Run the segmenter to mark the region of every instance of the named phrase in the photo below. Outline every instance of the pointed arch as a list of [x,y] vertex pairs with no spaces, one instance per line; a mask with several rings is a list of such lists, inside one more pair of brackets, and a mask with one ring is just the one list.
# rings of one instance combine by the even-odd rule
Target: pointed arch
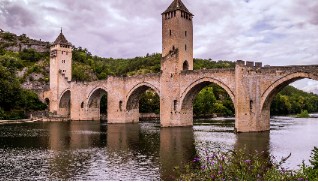
[[65,116],[70,116],[71,112],[71,91],[68,89],[61,93],[63,94],[60,95],[59,104],[59,114]]
[[139,101],[141,94],[143,94],[146,90],[151,89],[155,91],[159,96],[160,98],[160,92],[158,88],[151,84],[147,82],[143,82],[136,85],[131,89],[126,97],[127,102],[126,103],[126,107],[125,107],[128,111],[133,109],[137,109],[139,106]]
[[227,92],[231,99],[234,104],[235,98],[235,96],[232,90],[225,84],[221,81],[210,77],[203,77],[193,82],[185,89],[181,95],[180,102],[181,100],[181,109],[189,109],[193,107],[193,102],[195,98],[196,95],[206,86],[212,83],[213,83],[221,87]]
[[270,107],[273,100],[276,95],[284,88],[288,85],[298,80],[300,80],[306,78],[316,80],[318,80],[318,75],[313,73],[303,72],[296,72],[289,74],[279,79],[278,79],[272,84],[262,93],[261,100],[261,111],[267,110],[268,112],[270,109]]
[[87,98],[87,102],[86,107],[89,108],[99,108],[100,104],[100,100],[103,95],[107,95],[107,89],[106,89],[103,87],[97,87],[93,89],[89,94]]

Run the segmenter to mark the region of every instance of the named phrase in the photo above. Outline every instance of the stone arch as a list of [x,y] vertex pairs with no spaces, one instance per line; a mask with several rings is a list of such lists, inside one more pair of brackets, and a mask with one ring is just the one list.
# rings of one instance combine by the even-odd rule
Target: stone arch
[[70,110],[71,106],[71,91],[68,89],[64,91],[61,95],[59,101],[59,114],[65,116],[70,116],[71,112],[70,114],[71,108]]
[[160,98],[160,92],[158,88],[151,84],[146,82],[143,82],[138,84],[131,89],[126,97],[127,102],[126,103],[126,107],[125,107],[127,111],[133,110],[134,109],[138,109],[139,107],[139,101],[141,94],[143,94],[146,90],[151,89],[155,91],[159,96]]
[[289,74],[279,79],[278,79],[272,84],[262,93],[261,100],[261,110],[262,112],[267,111],[269,114],[271,104],[275,96],[284,88],[288,85],[298,80],[300,80],[306,78],[316,80],[318,80],[318,75],[312,73],[304,72],[295,72],[290,74]]
[[87,98],[87,102],[86,107],[89,108],[99,108],[100,100],[103,95],[107,94],[107,90],[105,88],[101,87],[97,87],[93,89],[89,94]]
[[[193,82],[186,88],[182,94],[180,99],[181,101],[181,110],[186,109],[192,109],[193,105],[193,102],[196,96],[203,88],[212,83],[213,83],[221,87],[227,92],[231,99],[234,104],[235,98],[233,91],[226,85],[226,84],[219,80],[209,77],[203,77],[205,78],[201,78]],[[235,108],[235,103],[234,106]]]
[[189,70],[189,64],[187,60],[186,59],[183,63],[183,71]]
[[[98,121],[101,120],[107,120],[107,105],[108,105],[107,101],[107,97],[108,93],[106,89],[102,87],[96,87],[90,92],[87,98],[87,102],[82,103],[83,107],[87,112],[87,113],[86,117],[92,120]],[[104,104],[106,104],[106,106],[104,108],[102,104],[102,99],[105,95],[106,97],[106,99]]]

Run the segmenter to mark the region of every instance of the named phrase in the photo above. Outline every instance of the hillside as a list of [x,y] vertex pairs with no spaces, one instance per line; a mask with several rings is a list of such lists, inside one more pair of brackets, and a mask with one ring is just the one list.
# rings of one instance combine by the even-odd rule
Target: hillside
[[[0,69],[10,72],[2,74],[11,74],[10,79],[16,80],[20,83],[18,91],[21,86],[21,93],[26,89],[41,92],[49,87],[49,51],[50,43],[31,39],[24,35],[18,36],[12,33],[0,31]],[[151,54],[141,57],[137,57],[129,59],[124,59],[104,58],[92,55],[87,49],[79,47],[73,47],[73,57],[72,76],[73,81],[90,81],[106,79],[109,76],[129,76],[160,72],[160,66],[161,54],[157,53]],[[272,114],[279,115],[300,113],[302,109],[311,112],[318,112],[318,96],[301,91],[293,87],[289,86],[276,96],[271,108]],[[210,85],[201,91],[198,95],[194,104],[194,113],[198,116],[208,116],[214,114],[229,116],[233,116],[235,112],[233,105],[229,97],[224,90],[215,85]],[[230,61],[216,61],[205,59],[194,59],[194,69],[231,68],[235,67],[235,63]],[[146,93],[142,96],[140,108],[140,112],[158,112],[159,104],[159,98],[153,94]],[[1,87],[4,89],[0,91],[1,97],[4,97],[4,91],[7,86],[3,83],[11,82],[7,76],[1,76]],[[15,109],[13,104],[11,108],[5,108],[5,102],[0,101],[0,119],[1,117],[1,112],[8,112]]]

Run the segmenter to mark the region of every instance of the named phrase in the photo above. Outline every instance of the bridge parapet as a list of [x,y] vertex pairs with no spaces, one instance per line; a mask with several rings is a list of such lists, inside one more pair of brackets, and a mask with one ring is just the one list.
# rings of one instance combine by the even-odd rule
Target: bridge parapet
[[192,70],[186,70],[181,72],[181,75],[195,74],[210,73],[220,73],[235,72],[235,68],[216,68],[214,69],[208,69]]
[[263,62],[259,62],[247,61],[246,62],[241,60],[237,60],[236,65],[240,66],[244,67],[243,66],[247,67],[251,67],[260,68],[263,66],[262,63]]
[[161,76],[161,73],[150,73],[148,74],[139,75],[129,76],[123,77],[123,80],[135,79],[139,79],[152,78],[157,78]]
[[261,69],[261,73],[266,74],[281,74],[279,75],[285,74],[297,72],[308,73],[317,73],[318,67],[318,65],[298,65],[294,66],[278,66],[264,67]]

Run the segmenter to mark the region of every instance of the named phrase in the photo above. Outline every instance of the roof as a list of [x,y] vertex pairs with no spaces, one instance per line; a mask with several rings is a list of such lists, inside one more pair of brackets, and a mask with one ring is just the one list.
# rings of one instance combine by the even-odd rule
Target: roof
[[162,13],[163,14],[170,12],[177,11],[175,10],[180,10],[185,12],[188,13],[193,16],[193,15],[186,7],[181,0],[174,0],[168,8],[167,10]]
[[63,34],[62,31],[61,32],[54,42],[53,45],[61,44],[62,45],[67,45],[71,46],[71,43],[69,43]]

